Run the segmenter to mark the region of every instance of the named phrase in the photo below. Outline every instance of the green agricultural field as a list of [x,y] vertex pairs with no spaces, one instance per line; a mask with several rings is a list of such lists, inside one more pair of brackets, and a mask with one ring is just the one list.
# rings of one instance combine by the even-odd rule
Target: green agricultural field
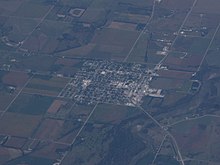
[[37,126],[41,120],[41,116],[36,116],[24,114],[14,113],[8,112],[4,114],[0,121],[0,133],[6,135],[16,136],[25,137],[30,137]]
[[29,1],[22,3],[18,9],[12,14],[15,16],[23,17],[38,18],[42,18],[48,11],[51,7],[51,5],[47,4],[42,1],[30,1],[28,2]]
[[205,38],[201,39],[203,38],[189,37],[185,37],[179,36],[176,41],[174,45],[174,50],[176,51],[180,51],[181,53],[181,51],[195,54],[196,55],[202,56],[205,52],[208,47],[210,40],[210,39]]
[[24,163],[31,163],[33,165],[39,165],[39,163],[42,164],[51,164],[55,161],[49,159],[37,157],[29,156],[23,156],[25,157],[20,157],[11,161],[5,164],[8,165],[13,165],[22,163],[26,162]]
[[130,54],[127,60],[129,62],[147,62],[146,60],[146,56],[149,42],[148,44],[149,37],[148,34],[144,34],[146,35],[142,35],[138,41],[134,46],[130,53]]
[[37,95],[21,94],[16,100],[10,107],[8,111],[11,112],[24,114],[35,115],[43,115],[47,110],[51,104],[53,100],[54,99],[50,97]]
[[220,67],[220,0],[0,0],[0,164],[7,165],[27,164],[32,165],[197,165],[219,165],[220,157]]
[[15,42],[15,43],[23,41],[36,26],[39,22],[39,20],[31,19],[22,18],[22,17],[17,18],[13,17],[9,17],[3,27],[5,32],[8,37],[8,39]]
[[[215,162],[219,162],[219,158],[216,156],[219,152],[219,150],[217,149],[220,144],[218,141],[219,132],[218,119],[214,117],[206,117],[198,119],[192,120],[187,121],[177,124],[171,128],[173,133],[176,138],[178,143],[179,143],[181,150],[184,154],[185,155],[195,159],[212,159],[214,163]],[[214,126],[215,130],[212,129]],[[209,138],[212,137],[211,139]]]
[[38,76],[36,75],[27,85],[24,89],[23,91],[27,93],[34,94],[48,95],[53,96],[57,96],[65,86],[69,80],[70,79],[64,78],[55,77],[45,76]]

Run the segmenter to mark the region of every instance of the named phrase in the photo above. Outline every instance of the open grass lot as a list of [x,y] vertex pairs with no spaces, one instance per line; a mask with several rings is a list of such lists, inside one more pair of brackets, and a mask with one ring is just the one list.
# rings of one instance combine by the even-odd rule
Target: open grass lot
[[5,89],[4,85],[2,81],[3,77],[8,73],[4,71],[0,71],[0,101],[1,99],[0,106],[0,110],[3,111],[4,111],[7,106],[13,98],[14,97],[9,94],[11,93],[7,93],[5,90]]
[[38,125],[41,120],[41,116],[37,116],[21,114],[8,112],[9,113],[5,113],[5,115],[1,118],[0,123],[0,133],[3,134],[15,136],[26,137],[30,137],[32,134],[34,130]]
[[[86,10],[80,19],[81,20],[85,22],[90,22],[90,23],[102,20],[105,20],[105,17],[107,13],[105,9],[97,7],[97,9],[94,5],[94,7],[90,7],[86,9]],[[111,3],[111,1],[107,2],[106,0],[106,3]]]
[[202,160],[212,160],[212,162],[216,162],[216,163],[220,161],[218,156],[219,152],[218,148],[220,144],[219,143],[219,122],[218,118],[207,117],[199,119],[190,121],[178,124],[171,128],[171,130],[176,138],[181,148],[181,150],[184,154],[185,158],[186,157]]
[[59,132],[61,132],[62,124],[63,126],[64,121],[60,120],[47,119],[43,121],[41,125],[38,129],[36,133],[35,138],[42,139],[50,139],[57,140],[55,139],[59,136]]
[[192,74],[191,72],[178,71],[174,70],[159,70],[157,73],[161,76],[159,77],[163,77],[177,79],[184,79],[186,80],[191,78]]
[[[4,43],[1,39],[0,42],[0,46],[1,50],[5,51],[12,50],[14,51],[15,49],[14,48],[9,46],[5,44],[5,41]],[[3,62],[2,60],[1,62]],[[1,53],[2,55],[2,52]],[[1,56],[1,58],[2,58],[2,57]]]
[[[139,32],[130,32],[130,31],[114,29],[110,28],[107,28],[97,33],[94,37],[92,43],[94,43],[98,45],[97,49],[96,49],[91,53],[90,57],[97,58],[118,59],[122,60],[126,57],[127,53],[131,50],[129,48],[132,46],[138,36]],[[104,47],[104,46],[108,49],[103,49]],[[123,36],[125,37],[120,37]]]
[[220,65],[220,61],[219,50],[209,50],[208,54],[207,55],[206,60],[209,66],[219,67]]
[[174,35],[170,33],[163,34],[159,32],[156,32],[152,33],[146,33],[140,37],[140,38],[134,46],[130,53],[128,58],[127,61],[132,62],[137,62],[142,63],[144,62],[150,64],[156,64],[160,62],[165,56],[165,54],[162,54],[164,48],[169,46],[169,43],[174,39]]
[[35,138],[43,140],[53,140],[69,144],[71,144],[71,143],[79,130],[83,123],[79,121],[75,120],[69,121],[60,120],[50,119],[45,119],[41,124],[37,130],[34,136]]
[[219,8],[220,3],[219,1],[213,0],[208,1],[204,0],[199,0],[196,6],[195,7],[194,11],[202,13],[214,13],[219,14],[220,12],[218,6]]
[[147,52],[146,54],[148,48],[147,45],[148,43],[149,45],[148,39],[149,41],[148,37],[149,38],[148,34],[144,34],[146,35],[142,35],[140,39],[134,47],[134,48],[131,52],[127,60],[127,61],[132,62],[149,62],[147,61],[146,60],[146,56]]
[[23,92],[33,94],[45,95],[52,96],[56,97],[61,91],[65,86],[69,80],[70,79],[57,77],[45,76],[38,76],[36,75],[27,85],[23,91]]
[[12,15],[22,4],[23,2],[24,4],[25,0],[14,0],[12,1],[0,1],[0,10],[1,8],[0,13],[0,15]]
[[28,49],[30,51],[35,51],[33,52],[40,51],[44,53],[50,53],[54,51],[55,51],[56,48],[59,42],[59,41],[55,39],[57,38],[49,37],[45,34],[40,32],[34,32],[33,35],[30,36],[24,43],[22,47],[25,49]]
[[10,94],[10,93],[5,92],[1,91],[0,92],[0,101],[1,99],[0,106],[0,111],[4,111],[13,99],[15,96]]
[[73,106],[69,115],[68,118],[76,120],[80,119],[81,121],[85,121],[89,115],[92,111],[94,107],[94,105],[79,105],[77,104]]
[[74,65],[79,65],[80,67],[80,63],[83,61],[75,59],[62,58],[58,58],[55,64],[58,65],[66,66],[71,67],[76,66]]
[[0,149],[0,163],[3,164],[10,160],[20,156],[22,156],[22,152],[20,150],[16,149],[14,149],[6,147],[1,146]]
[[220,38],[220,30],[218,30],[211,45],[209,50],[205,59],[209,66],[218,67],[220,66],[220,59],[219,52],[220,44],[219,46]]
[[8,106],[11,102],[16,96],[20,90],[25,84],[28,80],[28,75],[24,73],[18,72],[19,73],[4,71],[0,71],[0,111],[5,111],[8,107]]
[[57,100],[59,99],[55,100],[54,100],[50,107],[48,109],[47,113],[53,113],[51,114],[57,113],[60,109],[61,108],[67,104],[67,102],[62,100]]
[[22,48],[36,52],[37,51],[39,51],[43,53],[54,53],[56,50],[60,42],[62,42],[57,39],[60,38],[61,40],[62,34],[66,33],[70,30],[71,26],[69,23],[64,23],[62,24],[58,22],[54,21],[45,20],[41,25],[39,30],[33,32],[31,36],[25,41],[22,47]]
[[[154,50],[149,49],[147,53],[148,54],[146,58],[147,58],[146,61],[146,62],[151,64],[155,64],[155,65],[159,63],[165,56],[158,53],[157,50]],[[160,50],[161,49],[158,50],[159,52]]]
[[202,161],[198,160],[188,160],[190,161],[186,161],[185,164],[188,165],[197,165],[199,163],[201,165],[218,165],[218,163],[216,162],[211,161],[207,161],[201,160]]
[[124,58],[125,54],[126,53],[122,53],[126,51],[122,46],[114,45],[108,45],[100,44],[96,44],[96,45],[92,51],[90,53],[88,57],[94,58],[97,59],[107,59],[111,60],[109,59],[118,60],[120,61]]
[[52,104],[53,98],[45,96],[37,95],[21,94],[13,103],[8,110],[10,112],[18,113],[22,114],[33,115],[43,115],[47,110],[50,106]]
[[[11,65],[9,66],[12,67],[12,65],[16,65],[16,64],[19,60],[23,58],[22,55],[23,53],[18,52],[14,51],[14,48],[8,47],[9,50],[4,50],[4,48],[0,49],[0,68],[3,69],[5,64],[7,65]],[[1,46],[5,47],[7,45],[3,44],[5,45],[1,45],[1,41],[0,44]]]
[[38,165],[39,163],[44,164],[53,164],[54,160],[49,159],[45,158],[38,157],[32,156],[25,156],[23,157],[21,156],[13,160],[9,161],[5,164],[10,165],[11,165],[23,163],[29,164],[30,163],[33,165]]
[[24,146],[27,140],[26,138],[12,137],[4,144],[4,146],[11,147],[19,149],[23,147],[23,144]]
[[25,17],[36,18],[42,18],[48,11],[51,7],[52,5],[49,4],[42,0],[38,1],[31,0],[24,2],[23,2],[16,11],[12,14],[14,16],[23,17],[27,18]]
[[[157,88],[163,89],[163,93],[165,94],[167,99],[169,99],[169,95],[172,95],[172,93],[175,97],[174,90],[175,92],[179,93],[177,92],[183,93],[183,95],[189,94],[190,93],[190,89],[192,85],[192,81],[188,79],[178,79],[168,78],[164,78],[160,77],[162,78],[157,78],[152,81],[151,87],[154,88],[159,89]],[[174,100],[178,99],[178,97],[177,96]],[[159,105],[161,100],[159,98]],[[170,91],[173,91],[173,92],[170,93]],[[150,104],[154,104],[153,102]],[[156,97],[155,100],[157,99]]]
[[173,33],[177,31],[180,27],[187,13],[186,11],[184,12],[177,12],[172,15],[173,16],[167,17],[157,18],[153,19],[151,23],[149,25],[149,30],[152,32],[159,32],[163,31],[163,33]]
[[210,40],[210,39],[205,38],[189,37],[179,36],[176,41],[173,48],[174,51],[186,52],[194,54],[197,54],[203,56],[203,55],[208,47]]
[[87,44],[89,45],[82,46],[78,48],[74,48],[63,51],[56,54],[57,55],[60,57],[64,56],[67,57],[84,57],[88,56],[89,53],[91,53],[91,51],[95,48],[96,44],[92,43]]
[[218,29],[215,36],[214,37],[213,42],[212,42],[209,50],[218,50],[219,48],[220,34],[220,29]]
[[[106,28],[101,31],[99,31],[96,35],[93,40],[93,43],[100,44],[109,45],[113,45],[124,46],[122,47],[128,46],[132,44],[132,40],[134,41],[138,34],[137,32],[129,32],[125,30],[121,30],[109,28]],[[124,36],[123,38],[120,36]]]
[[164,8],[172,10],[174,9],[178,9],[182,11],[184,11],[188,10],[191,6],[193,2],[193,0],[184,0],[186,1],[176,0],[172,1],[166,0],[164,0],[158,5],[162,8]]
[[203,56],[194,54],[192,54],[184,52],[170,52],[170,53],[166,59],[165,58],[164,63],[169,69],[178,70],[184,70],[190,72],[196,71],[196,70],[200,64],[202,60]]
[[88,44],[94,34],[94,27],[89,24],[85,24],[78,22],[68,23],[70,22],[64,22],[62,23],[58,21],[44,20],[46,21],[42,22],[40,28],[33,32],[31,36],[24,43],[22,47],[22,48],[36,52],[37,51],[43,53],[51,54],[53,53],[57,53],[71,49],[77,48]]
[[128,2],[126,3],[132,4],[138,7],[144,7],[151,6],[152,8],[153,2],[152,0],[144,1],[146,0],[140,0],[138,3],[134,0],[119,0],[119,2],[123,4],[123,3]]
[[163,106],[168,106],[173,105],[177,102],[186,97],[186,93],[181,92],[177,91],[169,91],[165,93],[166,97],[164,99],[162,103]]
[[[212,13],[208,13],[192,12],[187,20],[184,25],[182,29],[182,31],[185,33],[182,35],[188,35],[200,37],[204,37],[211,38],[215,32],[216,29],[218,25],[218,23],[219,22],[215,21],[220,19],[220,14]],[[205,27],[207,28],[205,29],[201,29]],[[188,30],[191,29],[193,30]]]
[[123,13],[115,12],[113,17],[114,21],[122,22],[126,22],[135,24],[139,24],[139,23],[143,24],[147,23],[148,19],[149,21],[149,16],[139,14]]
[[36,148],[36,150],[31,153],[30,156],[40,158],[44,160],[50,160],[50,162],[44,164],[52,164],[61,158],[62,158],[62,152],[67,149],[68,146],[61,144],[57,144],[49,142],[41,142]]
[[[56,108],[55,105],[62,101],[60,101],[56,100],[49,108],[47,113],[48,113],[49,118],[44,119],[40,125],[39,126],[34,135],[35,138],[43,140],[53,140],[64,143],[71,144],[71,143],[75,137],[85,121],[90,114],[94,107],[95,106],[78,105],[74,105],[74,106],[68,103],[62,104],[56,112],[54,112],[48,111],[52,108]],[[64,117],[65,119],[62,118]]]
[[108,27],[108,28],[119,29],[124,30],[122,29],[126,30],[135,31],[137,26],[137,24],[131,23],[127,23],[114,21],[112,22],[111,22],[109,26]]
[[93,0],[63,0],[61,1],[62,3],[60,4],[71,6],[78,7],[87,8],[90,4],[92,1]]
[[39,20],[32,19],[28,19],[20,17],[16,18],[17,17],[8,17],[6,22],[5,23],[3,27],[3,31],[10,41],[12,41],[16,43],[23,41],[36,26],[39,22]]
[[129,116],[134,116],[140,113],[141,112],[137,109],[125,106],[115,105],[108,105],[102,104],[98,106],[93,114],[93,115],[90,120],[90,122],[97,122],[101,124],[102,123],[108,123],[115,124],[120,123],[122,119],[125,120],[125,119],[131,117]]
[[22,71],[37,72],[41,73],[44,72],[48,73],[52,71],[53,71],[53,69],[52,67],[56,60],[54,57],[41,55],[35,55],[27,53],[28,54],[24,54],[23,57],[18,57],[20,58],[16,63],[12,63],[12,64],[11,68],[17,70]]

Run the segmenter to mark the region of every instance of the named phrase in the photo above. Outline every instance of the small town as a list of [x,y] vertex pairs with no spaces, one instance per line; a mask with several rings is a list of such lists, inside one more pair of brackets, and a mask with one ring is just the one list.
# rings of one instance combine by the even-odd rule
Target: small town
[[147,68],[147,65],[141,64],[126,63],[100,60],[89,60],[84,63],[82,68],[72,79],[61,92],[59,96],[60,97],[68,98],[72,99],[78,103],[83,104],[105,103],[110,103],[115,104],[126,105],[131,106],[140,105],[141,101],[144,96],[163,97],[161,89],[154,89],[150,88],[150,83],[153,77],[156,77],[157,75],[154,71]]

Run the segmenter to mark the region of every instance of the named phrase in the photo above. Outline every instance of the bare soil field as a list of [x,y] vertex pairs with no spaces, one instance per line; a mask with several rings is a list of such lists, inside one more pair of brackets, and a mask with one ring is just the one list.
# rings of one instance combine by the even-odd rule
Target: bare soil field
[[10,72],[4,76],[2,82],[3,80],[3,83],[14,86],[18,87],[22,87],[27,81],[29,77],[26,73],[20,72]]

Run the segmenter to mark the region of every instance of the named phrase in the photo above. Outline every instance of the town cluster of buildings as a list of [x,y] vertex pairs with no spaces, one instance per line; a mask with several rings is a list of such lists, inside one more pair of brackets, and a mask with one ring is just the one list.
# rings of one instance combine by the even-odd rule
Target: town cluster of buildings
[[161,89],[154,89],[150,88],[150,82],[154,76],[158,76],[153,70],[149,70],[147,65],[143,64],[126,63],[110,61],[102,60],[87,60],[83,65],[80,71],[76,73],[76,74],[63,90],[60,94],[59,97],[69,98],[81,104],[91,104],[99,102],[104,103],[121,104],[125,105],[134,106],[141,104],[143,96],[159,97],[163,97]]

